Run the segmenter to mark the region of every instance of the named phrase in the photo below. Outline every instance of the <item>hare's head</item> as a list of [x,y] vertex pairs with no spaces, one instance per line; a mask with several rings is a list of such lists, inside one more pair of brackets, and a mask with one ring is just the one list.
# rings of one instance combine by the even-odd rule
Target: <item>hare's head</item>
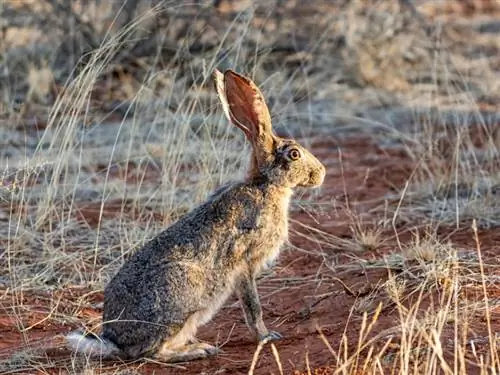
[[294,140],[277,137],[272,130],[271,117],[263,95],[256,85],[248,78],[229,70],[223,74],[216,69],[213,74],[216,88],[226,116],[233,124],[242,130],[252,145],[252,163],[248,179],[258,179],[263,178],[272,182],[286,187],[305,186],[318,186],[322,184],[325,174],[325,168],[318,159]]

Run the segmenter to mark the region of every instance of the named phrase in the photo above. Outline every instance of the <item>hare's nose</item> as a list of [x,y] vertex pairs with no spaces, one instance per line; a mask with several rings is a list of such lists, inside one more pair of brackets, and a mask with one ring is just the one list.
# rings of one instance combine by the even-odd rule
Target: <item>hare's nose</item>
[[320,186],[323,182],[325,175],[325,168],[323,167],[316,170],[314,170],[310,171],[309,176],[309,184],[313,186]]

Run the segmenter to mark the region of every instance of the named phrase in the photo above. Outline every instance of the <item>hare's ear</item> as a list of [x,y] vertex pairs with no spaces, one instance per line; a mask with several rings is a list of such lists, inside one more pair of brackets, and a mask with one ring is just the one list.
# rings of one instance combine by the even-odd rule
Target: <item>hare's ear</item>
[[263,151],[271,152],[274,144],[271,120],[270,114],[264,98],[261,92],[255,84],[248,78],[229,70],[223,74],[216,69],[213,74],[216,89],[224,110],[226,116],[232,123],[243,131],[254,147],[256,147]]

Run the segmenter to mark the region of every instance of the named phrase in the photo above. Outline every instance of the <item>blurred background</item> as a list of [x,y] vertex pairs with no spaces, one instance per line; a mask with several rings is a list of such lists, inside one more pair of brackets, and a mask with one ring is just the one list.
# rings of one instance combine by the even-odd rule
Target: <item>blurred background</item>
[[[4,0],[0,6],[0,112],[3,119],[15,112],[27,115],[39,115],[42,123],[46,111],[63,91],[66,83],[96,63],[96,51],[100,51],[99,61],[103,63],[91,88],[88,110],[131,116],[138,107],[150,107],[155,101],[175,112],[183,102],[185,108],[194,90],[205,90],[207,77],[213,68],[232,68],[250,75],[263,85],[278,116],[292,116],[296,108],[289,103],[313,100],[316,115],[336,112],[337,118],[328,118],[330,123],[343,115],[356,115],[356,111],[400,105],[404,99],[406,106],[467,106],[474,100],[486,109],[495,106],[498,95],[497,70],[500,26],[497,20],[500,5],[495,0],[431,1],[394,0],[382,1],[321,1],[303,2],[294,0],[254,1],[245,0],[177,1],[130,0],[124,1],[81,0]],[[464,96],[450,95],[450,86]]]

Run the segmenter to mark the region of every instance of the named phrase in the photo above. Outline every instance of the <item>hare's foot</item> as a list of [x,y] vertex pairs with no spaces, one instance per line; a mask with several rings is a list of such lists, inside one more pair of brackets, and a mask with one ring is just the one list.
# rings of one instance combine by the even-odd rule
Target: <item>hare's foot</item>
[[213,355],[217,354],[218,350],[217,348],[211,345],[204,343],[198,342],[200,343],[189,344],[185,346],[179,348],[173,349],[169,349],[164,347],[159,351],[155,354],[154,358],[161,361],[170,363],[177,362],[185,362],[200,359],[206,358]]
[[275,331],[269,331],[267,334],[263,335],[259,335],[259,342],[263,342],[264,344],[268,342],[278,340],[283,338],[283,336],[279,333]]

